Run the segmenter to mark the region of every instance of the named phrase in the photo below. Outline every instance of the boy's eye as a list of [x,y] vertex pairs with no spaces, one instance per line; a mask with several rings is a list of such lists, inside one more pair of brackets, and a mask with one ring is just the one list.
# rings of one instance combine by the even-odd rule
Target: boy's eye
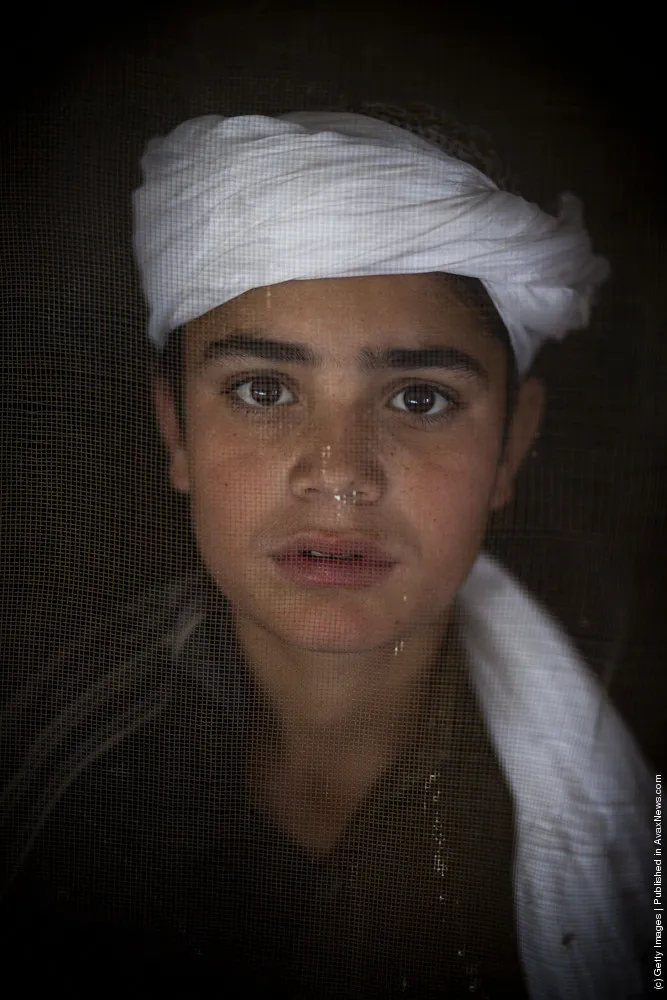
[[455,400],[445,392],[428,383],[414,383],[402,389],[392,397],[392,403],[395,408],[414,416],[437,416],[456,406]]
[[269,408],[275,406],[288,404],[294,402],[294,395],[284,384],[280,379],[274,376],[267,375],[244,379],[231,387],[231,389],[242,403],[248,406]]
[[[246,376],[240,377],[230,385],[227,391],[240,405],[257,410],[287,406],[295,402],[296,398],[283,379],[277,375],[269,374],[260,374],[250,377]],[[443,388],[429,383],[415,382],[403,388],[392,397],[392,407],[418,418],[433,419],[444,416],[457,407],[457,400]]]

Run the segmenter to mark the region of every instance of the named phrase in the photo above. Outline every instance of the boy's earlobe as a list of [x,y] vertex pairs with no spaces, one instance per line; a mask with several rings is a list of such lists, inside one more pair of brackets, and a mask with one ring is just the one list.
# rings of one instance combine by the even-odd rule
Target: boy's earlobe
[[172,392],[162,378],[156,377],[153,381],[152,389],[153,401],[155,411],[161,436],[168,451],[170,459],[170,477],[171,483],[175,490],[186,493],[190,491],[189,470],[186,446],[183,437]]

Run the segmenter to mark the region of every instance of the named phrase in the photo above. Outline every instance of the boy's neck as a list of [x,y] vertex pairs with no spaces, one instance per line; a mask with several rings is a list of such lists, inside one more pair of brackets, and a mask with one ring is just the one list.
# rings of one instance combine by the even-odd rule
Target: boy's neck
[[386,752],[419,713],[434,662],[445,638],[449,619],[445,617],[385,647],[369,651],[339,654],[321,653],[289,646],[248,620],[238,617],[236,623],[237,633],[253,678],[268,700],[279,727],[281,745],[285,754],[292,759],[300,758],[314,763],[319,759],[373,751]]
[[[269,702],[276,727],[264,743],[258,742],[245,776],[256,804],[269,815],[290,838],[315,854],[332,850],[374,782],[391,767],[407,746],[412,746],[431,693],[434,670],[440,663],[439,651],[448,641],[446,618],[383,650],[337,656],[287,648],[247,622],[237,621],[237,634],[255,682]],[[456,689],[456,671],[451,684]]]

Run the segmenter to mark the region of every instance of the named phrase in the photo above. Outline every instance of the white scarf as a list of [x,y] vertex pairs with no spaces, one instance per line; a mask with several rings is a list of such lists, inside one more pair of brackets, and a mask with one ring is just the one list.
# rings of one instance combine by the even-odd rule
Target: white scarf
[[646,943],[650,916],[653,783],[641,754],[620,717],[559,625],[506,570],[482,553],[459,594],[465,618],[465,642],[470,657],[472,676],[484,717],[513,795],[517,838],[514,864],[515,898],[520,953],[531,1000],[626,1000],[641,993],[641,981],[633,939]]
[[227,118],[213,115],[187,120],[167,136],[150,141],[142,161],[145,182],[134,195],[135,250],[150,311],[149,337],[161,347],[170,331],[251,289],[295,279],[434,272],[448,272],[480,278],[508,329],[520,371],[525,372],[543,341],[587,325],[593,294],[609,273],[606,261],[592,254],[578,199],[563,194],[557,219],[517,196],[502,191],[481,172],[404,129],[358,114],[301,112],[276,118],[252,115]]

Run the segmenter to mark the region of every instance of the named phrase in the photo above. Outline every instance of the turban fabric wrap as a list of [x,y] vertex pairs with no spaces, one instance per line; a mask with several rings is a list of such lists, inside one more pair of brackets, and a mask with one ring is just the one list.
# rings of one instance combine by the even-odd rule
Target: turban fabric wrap
[[145,183],[134,193],[135,251],[150,312],[148,335],[157,347],[162,347],[171,331],[251,289],[291,280],[372,275],[447,272],[480,279],[508,329],[520,373],[526,371],[543,342],[587,325],[593,295],[608,273],[607,261],[594,255],[582,219],[580,201],[572,194],[562,194],[557,218],[518,196],[504,191],[476,168],[447,154],[409,131],[364,115],[333,112],[299,112],[277,117],[254,115],[227,117],[209,115],[186,121],[165,137],[149,141],[142,163]]

